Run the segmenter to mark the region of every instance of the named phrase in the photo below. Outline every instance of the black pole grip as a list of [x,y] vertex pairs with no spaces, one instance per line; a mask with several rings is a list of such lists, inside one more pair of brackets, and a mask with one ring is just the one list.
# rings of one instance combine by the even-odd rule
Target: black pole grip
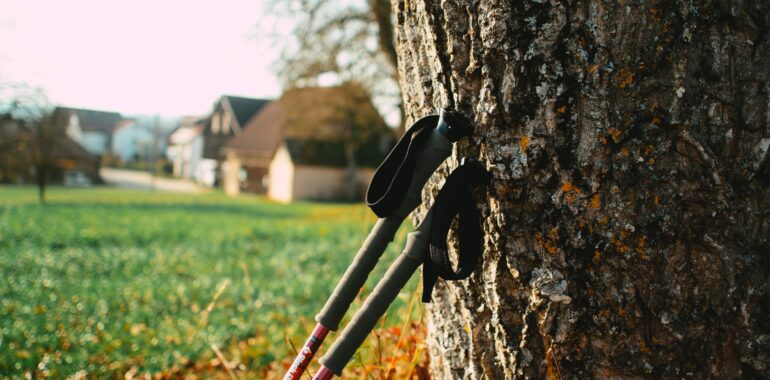
[[421,202],[421,191],[424,184],[442,162],[452,153],[452,143],[436,128],[431,134],[423,150],[418,157],[410,185],[405,196],[398,207],[388,216],[378,220],[360,249],[347,269],[323,308],[316,316],[316,321],[336,332],[340,322],[389,243],[393,240],[395,234],[403,221]]
[[324,356],[320,359],[320,363],[339,376],[344,368],[361,345],[413,274],[422,263],[425,252],[428,245],[428,239],[432,217],[432,207],[420,226],[415,231],[408,234],[404,251],[392,265],[356,314]]
[[[416,123],[428,121],[438,124],[431,131],[420,151],[414,159],[412,171],[401,171],[397,164],[387,167],[381,166],[378,170],[391,170],[394,177],[408,175],[409,184],[398,197],[385,199],[385,203],[379,202],[380,206],[387,205],[387,216],[379,219],[347,269],[323,308],[316,316],[316,321],[331,330],[336,331],[340,322],[389,243],[393,240],[395,234],[403,221],[421,202],[421,192],[424,185],[437,168],[452,153],[452,143],[472,132],[471,123],[456,111],[442,110],[439,117],[431,116],[422,119]],[[403,149],[405,155],[408,150],[408,141],[400,141],[391,155],[395,154],[397,150]],[[399,185],[391,182],[377,187],[390,189]],[[376,180],[389,181],[388,175]],[[394,199],[398,200],[398,205],[392,205]],[[377,194],[374,198],[381,199],[381,194]],[[390,154],[386,161],[391,159]]]

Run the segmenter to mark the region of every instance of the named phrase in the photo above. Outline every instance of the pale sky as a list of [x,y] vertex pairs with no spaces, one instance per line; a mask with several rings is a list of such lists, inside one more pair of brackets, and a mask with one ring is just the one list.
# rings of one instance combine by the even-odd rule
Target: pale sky
[[118,111],[127,114],[136,113],[174,115],[208,113],[214,101],[222,94],[274,98],[280,94],[280,85],[270,69],[280,50],[271,46],[274,40],[265,36],[291,26],[265,22],[262,0],[56,0],[0,0],[0,80],[26,83],[43,88],[53,103],[77,107]]

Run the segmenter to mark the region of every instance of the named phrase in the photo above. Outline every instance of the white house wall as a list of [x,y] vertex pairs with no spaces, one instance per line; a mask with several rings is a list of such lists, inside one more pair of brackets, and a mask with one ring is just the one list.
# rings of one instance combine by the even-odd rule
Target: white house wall
[[193,135],[189,140],[170,144],[166,151],[173,164],[173,172],[175,176],[184,178],[193,179],[200,183],[209,183],[208,176],[204,171],[200,169],[201,162],[203,158],[204,138],[202,134]]
[[216,181],[216,172],[218,164],[217,160],[201,158],[198,165],[197,164],[194,178],[196,182],[202,185],[209,187],[213,187]]
[[188,149],[188,163],[186,177],[189,178],[193,178],[195,173],[197,173],[200,163],[203,158],[203,150],[204,146],[203,141],[203,135],[198,135],[187,145]]
[[268,182],[268,197],[280,202],[288,203],[294,200],[294,166],[287,150],[285,144],[281,144],[269,166]]
[[[348,169],[344,168],[309,166],[296,166],[294,169],[293,200],[341,200],[347,198],[347,179]],[[358,188],[362,194],[371,179],[373,171],[369,169],[360,169],[358,172]]]
[[240,173],[242,169],[242,162],[233,152],[229,152],[226,159],[222,164],[222,183],[224,191],[228,196],[237,196],[240,192]]

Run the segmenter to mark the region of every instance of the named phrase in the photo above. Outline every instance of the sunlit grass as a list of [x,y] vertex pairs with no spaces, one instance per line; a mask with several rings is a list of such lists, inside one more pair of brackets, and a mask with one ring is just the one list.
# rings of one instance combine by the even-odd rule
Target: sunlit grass
[[[0,304],[0,374],[7,376],[66,377],[79,372],[92,377],[121,377],[125,372],[167,374],[214,371],[222,365],[214,350],[219,348],[236,373],[275,377],[291,356],[291,342],[298,347],[313,324],[312,320],[362,242],[376,218],[361,205],[301,203],[283,206],[252,195],[233,199],[216,192],[200,195],[190,195],[106,188],[76,189],[52,188],[44,205],[38,204],[34,187],[1,187],[0,192]],[[420,315],[421,307],[407,308],[416,286],[416,275],[397,301],[380,335],[398,342],[402,326],[418,332],[405,322],[407,314]],[[401,249],[408,221],[366,285],[369,290]],[[366,346],[353,374],[382,361],[382,353]]]

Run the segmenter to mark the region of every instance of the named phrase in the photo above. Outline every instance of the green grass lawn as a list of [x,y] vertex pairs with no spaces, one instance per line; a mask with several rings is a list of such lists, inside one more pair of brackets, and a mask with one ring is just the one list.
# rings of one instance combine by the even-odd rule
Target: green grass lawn
[[[282,206],[252,195],[231,199],[217,193],[191,195],[108,188],[71,189],[51,188],[46,205],[38,204],[34,187],[0,187],[0,377],[23,377],[25,373],[60,378],[82,371],[90,377],[118,377],[133,367],[142,374],[212,360],[216,346],[246,371],[256,370],[289,356],[289,339],[299,346],[313,324],[312,320],[362,242],[376,218],[362,205],[302,203]],[[402,316],[416,286],[416,275],[391,311]],[[383,258],[388,265],[400,251],[408,221]],[[387,265],[379,265],[372,281],[380,278]]]

